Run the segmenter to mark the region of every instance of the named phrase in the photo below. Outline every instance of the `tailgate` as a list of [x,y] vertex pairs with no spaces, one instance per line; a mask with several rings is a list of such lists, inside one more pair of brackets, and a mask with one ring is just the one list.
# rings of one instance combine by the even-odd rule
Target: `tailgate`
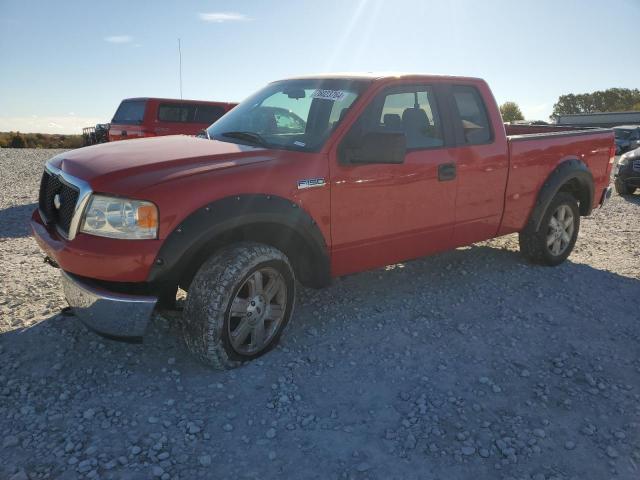
[[112,141],[132,139],[139,138],[146,136],[141,126],[137,125],[114,125],[112,124],[109,130],[109,140]]

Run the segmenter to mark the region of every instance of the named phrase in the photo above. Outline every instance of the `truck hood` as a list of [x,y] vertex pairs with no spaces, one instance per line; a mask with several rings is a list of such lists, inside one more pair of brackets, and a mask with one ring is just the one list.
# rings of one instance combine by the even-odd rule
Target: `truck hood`
[[94,191],[113,193],[133,193],[152,185],[182,177],[217,170],[268,161],[274,159],[274,152],[267,149],[182,135],[170,136],[111,142],[66,152],[53,158],[50,164],[76,177],[88,182]]

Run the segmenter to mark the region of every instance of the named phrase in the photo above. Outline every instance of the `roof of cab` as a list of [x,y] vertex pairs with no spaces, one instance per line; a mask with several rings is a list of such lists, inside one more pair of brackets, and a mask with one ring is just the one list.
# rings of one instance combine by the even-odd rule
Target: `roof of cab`
[[149,97],[132,97],[123,99],[122,102],[129,101],[146,101],[150,100],[167,102],[188,103],[203,103],[222,104],[226,104],[235,103],[237,102],[227,102],[211,100],[202,100],[180,99],[171,98]]
[[322,80],[340,79],[347,80],[379,80],[390,79],[413,78],[426,78],[437,79],[460,80],[483,81],[481,78],[475,77],[456,76],[435,74],[421,73],[393,72],[338,72],[334,73],[326,73],[296,76],[279,80],[298,80],[307,79],[311,80],[315,79]]

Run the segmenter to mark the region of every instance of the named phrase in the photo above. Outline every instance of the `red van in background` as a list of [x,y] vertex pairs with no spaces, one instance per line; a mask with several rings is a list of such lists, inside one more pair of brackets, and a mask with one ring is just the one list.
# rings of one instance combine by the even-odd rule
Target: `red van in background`
[[109,132],[109,141],[124,140],[145,137],[181,134],[194,135],[212,124],[228,111],[237,105],[236,103],[154,98],[129,98],[122,101],[111,122]]

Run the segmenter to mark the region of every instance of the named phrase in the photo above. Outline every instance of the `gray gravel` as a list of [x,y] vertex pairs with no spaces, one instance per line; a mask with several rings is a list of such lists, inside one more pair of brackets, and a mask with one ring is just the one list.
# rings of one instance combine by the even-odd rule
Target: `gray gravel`
[[90,332],[75,319],[58,314],[63,304],[56,271],[45,264],[25,225],[34,206],[42,165],[56,151],[0,149],[0,418],[0,478],[185,479],[201,478],[438,479],[640,479],[640,195],[628,200],[615,195],[607,209],[583,220],[580,237],[571,260],[557,268],[531,267],[517,254],[517,237],[510,236],[417,261],[343,278],[322,291],[302,290],[293,324],[281,346],[259,361],[232,372],[209,371],[188,356],[171,321],[158,316],[142,346],[109,341]]

